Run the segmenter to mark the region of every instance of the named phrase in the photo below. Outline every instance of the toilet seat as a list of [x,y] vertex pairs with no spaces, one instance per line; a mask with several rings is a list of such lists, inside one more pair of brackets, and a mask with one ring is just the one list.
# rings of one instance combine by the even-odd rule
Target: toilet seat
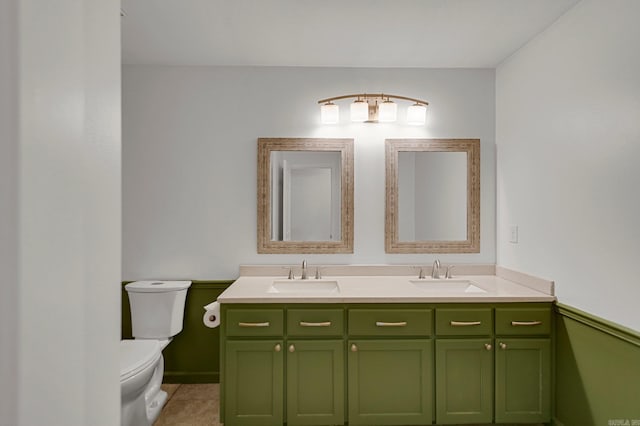
[[120,381],[122,382],[132,377],[157,362],[161,355],[161,350],[160,343],[155,340],[122,340],[120,346]]

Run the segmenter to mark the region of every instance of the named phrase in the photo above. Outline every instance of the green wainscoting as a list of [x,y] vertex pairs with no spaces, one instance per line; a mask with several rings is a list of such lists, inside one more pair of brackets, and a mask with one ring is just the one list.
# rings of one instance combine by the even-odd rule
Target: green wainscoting
[[559,426],[596,426],[625,425],[630,426],[640,424],[640,334],[565,305],[560,304],[556,305],[556,395],[555,424]]
[[[175,337],[171,343],[163,352],[165,362],[164,383],[218,383],[220,375],[219,336],[219,328],[211,329],[203,325],[204,306],[216,300],[219,295],[230,285],[235,281],[232,280],[224,280],[220,281],[193,281],[187,293],[185,308],[183,331]],[[131,331],[131,321],[129,299],[124,287],[127,282],[123,282],[122,293],[122,339],[132,338]]]

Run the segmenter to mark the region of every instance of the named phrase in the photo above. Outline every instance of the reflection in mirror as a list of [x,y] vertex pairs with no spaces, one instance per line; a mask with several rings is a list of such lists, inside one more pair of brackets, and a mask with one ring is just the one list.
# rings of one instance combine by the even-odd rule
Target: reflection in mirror
[[272,226],[271,239],[275,241],[331,241],[340,239],[340,207],[341,153],[337,151],[328,152],[314,151],[293,152],[289,151],[271,151],[272,211]]
[[259,138],[258,143],[258,253],[353,253],[353,139],[291,139]]
[[399,152],[398,157],[399,241],[450,240],[466,240],[466,235],[467,199],[466,201],[467,165],[466,152]]
[[385,241],[386,251],[390,253],[468,253],[479,252],[479,140],[435,139],[415,140],[386,140],[386,208]]

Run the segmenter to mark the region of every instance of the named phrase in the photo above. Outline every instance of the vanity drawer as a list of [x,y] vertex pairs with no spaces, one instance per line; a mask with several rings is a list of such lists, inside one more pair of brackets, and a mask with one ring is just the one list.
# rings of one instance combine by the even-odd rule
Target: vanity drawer
[[551,307],[545,307],[543,308],[496,308],[496,335],[545,335],[550,334],[551,328]]
[[436,335],[443,335],[458,336],[463,335],[491,335],[493,330],[493,317],[491,308],[449,308],[445,309],[436,309]]
[[342,337],[344,330],[344,309],[287,309],[287,336],[337,336]]
[[283,331],[284,317],[282,309],[228,309],[226,319],[226,332],[227,336],[283,336]]
[[348,315],[348,327],[349,335],[356,336],[430,336],[433,330],[432,319],[432,310],[428,309],[351,309]]

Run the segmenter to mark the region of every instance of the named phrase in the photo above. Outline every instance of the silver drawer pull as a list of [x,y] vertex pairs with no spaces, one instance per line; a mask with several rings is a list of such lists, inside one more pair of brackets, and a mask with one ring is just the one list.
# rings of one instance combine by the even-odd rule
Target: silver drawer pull
[[270,326],[270,322],[262,322],[256,323],[244,322],[240,322],[237,324],[241,327],[268,327]]
[[512,321],[511,324],[513,326],[533,326],[540,325],[543,323],[540,321]]
[[376,324],[377,327],[403,327],[407,326],[407,322],[406,321],[398,322],[381,322],[380,321],[376,322]]
[[481,325],[481,321],[466,321],[468,322],[462,321],[452,321],[451,320],[450,325],[455,327],[464,326],[474,326]]
[[331,321],[321,322],[310,322],[300,321],[299,324],[302,327],[329,327],[332,325]]

